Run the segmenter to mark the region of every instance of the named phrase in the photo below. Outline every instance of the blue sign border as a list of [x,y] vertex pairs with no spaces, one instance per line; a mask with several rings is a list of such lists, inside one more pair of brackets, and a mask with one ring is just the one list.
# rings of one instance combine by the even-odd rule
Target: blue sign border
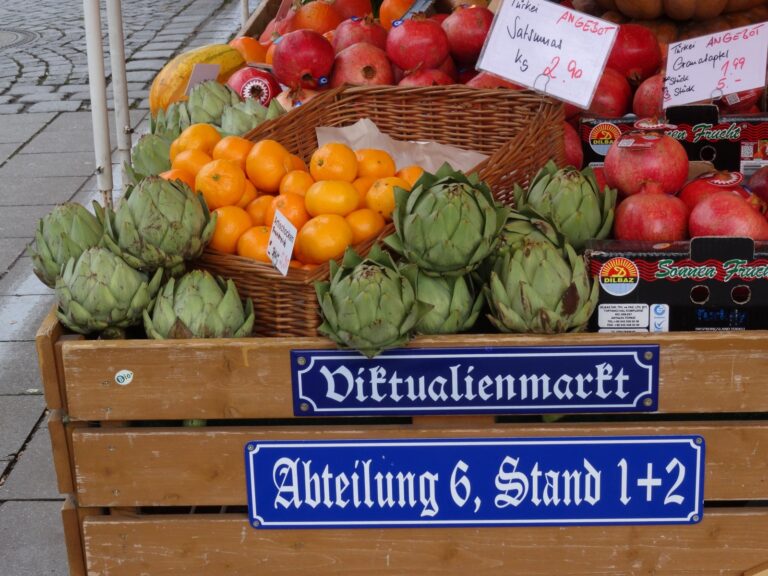
[[[580,526],[629,525],[687,525],[702,522],[704,506],[705,450],[705,439],[699,435],[671,436],[540,437],[532,438],[493,437],[479,438],[460,438],[386,439],[319,441],[302,440],[296,441],[267,441],[249,442],[244,448],[249,523],[255,528],[294,529],[325,528],[404,528],[422,527],[439,528],[465,527]],[[695,454],[696,468],[694,472],[695,492],[693,499],[695,506],[685,517],[645,518],[550,518],[537,520],[529,518],[515,519],[444,520],[388,521],[379,519],[370,521],[332,521],[328,520],[296,522],[266,521],[256,512],[256,484],[254,460],[260,449],[300,448],[305,449],[378,447],[419,446],[426,448],[442,445],[459,446],[500,446],[541,445],[558,446],[579,444],[605,445],[610,444],[640,444],[646,446],[656,444],[675,444],[690,445]]]
[[[356,351],[317,349],[290,350],[294,416],[365,416],[439,414],[513,414],[643,412],[655,412],[658,408],[659,362],[660,348],[658,344],[643,345],[565,346],[532,346],[402,349],[386,351],[370,360]],[[404,407],[387,407],[371,403],[367,405],[353,404],[328,408],[319,406],[307,390],[318,390],[317,382],[311,380],[305,384],[304,375],[310,373],[318,361],[348,361],[371,366],[384,362],[428,360],[485,358],[499,360],[530,357],[547,358],[554,358],[581,357],[596,358],[614,356],[629,357],[636,368],[647,371],[647,384],[624,402],[617,401],[587,404],[560,402],[540,403],[536,405],[509,402],[478,405],[478,406],[439,404]]]

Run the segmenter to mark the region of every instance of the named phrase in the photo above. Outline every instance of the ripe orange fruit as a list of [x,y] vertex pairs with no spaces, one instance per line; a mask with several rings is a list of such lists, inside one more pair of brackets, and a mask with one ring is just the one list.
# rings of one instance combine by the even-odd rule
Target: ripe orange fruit
[[358,208],[365,208],[365,197],[368,191],[372,185],[377,179],[372,177],[358,177],[352,184],[357,190],[359,195],[359,199]]
[[279,188],[279,194],[285,194],[289,193],[299,195],[303,197],[307,191],[315,182],[309,173],[301,170],[292,170],[281,180]]
[[359,194],[353,185],[349,182],[334,180],[325,180],[314,183],[306,192],[304,199],[307,211],[310,215],[315,216],[322,214],[335,214],[344,216],[355,210],[359,202]]
[[405,167],[396,172],[395,176],[401,178],[410,184],[411,189],[415,183],[421,176],[424,172],[424,169],[417,165],[411,165],[406,167]]
[[221,159],[213,160],[201,168],[195,179],[195,190],[202,193],[209,208],[213,210],[225,206],[234,206],[239,202],[245,190],[245,176],[238,164],[231,160]]
[[296,245],[300,260],[306,264],[321,264],[331,259],[341,257],[346,249],[352,243],[353,232],[346,220],[341,216],[333,214],[324,214],[312,218],[302,227],[297,236]]
[[260,226],[265,224],[266,220],[266,213],[273,200],[274,196],[266,195],[258,197],[247,205],[246,210],[249,215],[250,216],[254,226]]
[[325,180],[340,180],[352,183],[356,179],[358,170],[357,159],[353,150],[345,144],[334,142],[326,144],[315,150],[310,160],[310,173],[316,181]]
[[385,225],[385,221],[382,215],[368,208],[362,208],[354,211],[346,216],[346,220],[353,232],[353,245],[370,240],[376,237],[383,229]]
[[222,138],[217,129],[212,125],[203,123],[191,124],[177,138],[179,151],[190,150],[199,150],[211,156],[214,147]]
[[186,150],[178,153],[172,162],[172,169],[180,169],[195,177],[201,169],[204,166],[212,161],[212,158],[207,154],[199,150]]
[[265,226],[272,226],[276,211],[279,210],[283,216],[291,222],[296,228],[298,232],[309,219],[309,215],[305,207],[304,197],[294,194],[288,194],[283,194],[273,197],[272,201],[265,214]]
[[385,219],[390,220],[395,206],[394,186],[410,190],[410,185],[403,179],[396,177],[388,177],[377,180],[371,187],[366,195],[366,207],[371,209],[381,214]]
[[295,30],[306,29],[312,30],[322,35],[330,30],[334,30],[342,21],[342,19],[330,3],[323,0],[314,0],[300,7],[296,12],[294,17],[293,24]]
[[219,141],[214,147],[211,155],[213,159],[225,159],[232,160],[238,163],[244,172],[246,169],[246,159],[253,146],[252,142],[244,138],[237,136],[226,136]]
[[235,206],[245,209],[251,202],[257,198],[258,192],[251,182],[246,178],[245,179],[244,191],[240,199]]
[[247,230],[253,226],[252,220],[247,212],[241,208],[234,206],[224,206],[213,211],[217,216],[217,220],[214,232],[209,246],[213,249],[222,252],[232,254],[236,253],[237,243],[241,235]]
[[380,23],[385,29],[390,30],[392,27],[392,23],[396,20],[402,18],[411,6],[413,0],[383,0],[379,9],[379,17]]
[[229,42],[229,45],[237,50],[246,62],[264,63],[267,51],[267,47],[263,45],[255,38],[244,36],[236,38]]
[[172,162],[181,150],[180,143],[178,139],[174,139],[171,143],[169,151],[169,157]]
[[291,170],[301,170],[305,172],[310,172],[305,162],[297,155],[291,154],[290,159]]
[[255,226],[248,229],[238,238],[236,250],[238,255],[259,261],[269,263],[271,262],[267,254],[267,248],[271,231],[269,227],[265,226]]
[[265,139],[254,144],[246,159],[246,170],[248,177],[258,190],[270,194],[276,194],[279,190],[280,182],[290,169],[290,153],[276,140]]
[[277,44],[273,42],[274,43],[270,44],[265,55],[265,63],[271,65],[273,62],[274,55],[275,49]]
[[358,149],[355,152],[358,163],[358,177],[371,177],[376,179],[386,177],[394,176],[396,171],[395,163],[391,156],[384,150],[374,149]]
[[184,170],[180,169],[173,169],[166,171],[159,174],[160,177],[170,181],[178,180],[183,182],[193,190],[194,190],[195,186],[195,178],[189,173]]

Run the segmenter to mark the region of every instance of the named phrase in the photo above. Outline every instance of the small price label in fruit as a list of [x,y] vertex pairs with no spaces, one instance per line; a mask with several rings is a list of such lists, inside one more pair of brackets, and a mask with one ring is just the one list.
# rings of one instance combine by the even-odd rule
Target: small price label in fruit
[[216,80],[220,71],[220,64],[211,64],[199,63],[194,66],[185,90],[185,95],[189,95],[192,89],[199,84],[211,80]]
[[664,87],[664,108],[715,99],[731,94],[765,86],[768,55],[768,27],[765,22],[677,42],[669,45],[667,68]]
[[274,266],[283,276],[287,275],[297,233],[296,227],[278,210],[276,210],[274,219],[267,248],[267,254]]
[[618,32],[618,25],[544,0],[504,0],[496,15],[477,64],[477,68],[584,108],[589,107],[609,54]]

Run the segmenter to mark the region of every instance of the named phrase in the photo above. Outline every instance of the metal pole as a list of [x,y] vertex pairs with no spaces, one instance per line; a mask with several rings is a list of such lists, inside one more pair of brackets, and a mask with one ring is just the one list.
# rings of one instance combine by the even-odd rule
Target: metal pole
[[125,165],[130,163],[130,153],[132,141],[131,136],[132,132],[129,110],[125,56],[124,33],[121,0],[107,0],[107,15],[111,65],[111,77],[115,112],[118,158],[121,168],[122,186],[124,191],[126,183],[126,176]]
[[250,17],[249,0],[241,0],[242,16],[242,25],[244,29]]
[[111,151],[107,110],[107,104],[101,24],[99,0],[83,0],[91,106],[96,167],[97,182],[105,206],[112,206],[112,184]]

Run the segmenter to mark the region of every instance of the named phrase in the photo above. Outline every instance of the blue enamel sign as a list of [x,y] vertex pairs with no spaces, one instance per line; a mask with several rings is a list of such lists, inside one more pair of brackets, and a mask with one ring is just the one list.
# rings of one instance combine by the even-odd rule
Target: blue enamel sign
[[370,359],[356,352],[333,350],[291,350],[291,362],[294,412],[297,416],[462,413],[516,413],[637,412],[657,410],[659,345],[624,346],[443,348],[392,350]]
[[263,441],[249,443],[245,449],[249,515],[253,527],[274,528],[505,526],[528,525],[688,524],[701,521],[703,506],[704,441],[700,436],[649,437],[519,438],[308,441]]

